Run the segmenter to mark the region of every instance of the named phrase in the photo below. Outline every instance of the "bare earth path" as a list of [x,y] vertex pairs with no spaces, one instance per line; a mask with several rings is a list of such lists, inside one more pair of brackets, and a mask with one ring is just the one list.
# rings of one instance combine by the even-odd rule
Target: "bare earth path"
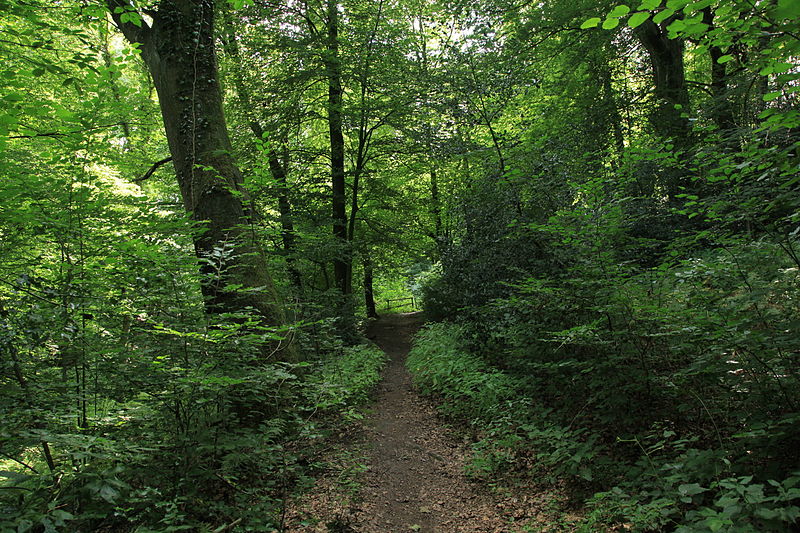
[[[361,449],[366,470],[358,477],[359,491],[343,504],[341,496],[331,495],[337,491],[329,479],[327,486],[317,487],[312,503],[301,504],[302,509],[290,510],[290,524],[287,531],[346,531],[385,533],[418,531],[426,533],[467,532],[506,532],[519,530],[514,521],[532,517],[544,502],[539,498],[500,497],[488,493],[481,485],[470,482],[464,475],[464,460],[467,450],[464,442],[443,425],[431,403],[413,391],[410,376],[404,365],[413,335],[421,324],[419,314],[402,314],[383,317],[370,328],[368,334],[388,355],[390,359],[376,394],[375,404],[363,427],[357,443],[347,443]],[[317,517],[304,526],[297,524],[297,517]]]

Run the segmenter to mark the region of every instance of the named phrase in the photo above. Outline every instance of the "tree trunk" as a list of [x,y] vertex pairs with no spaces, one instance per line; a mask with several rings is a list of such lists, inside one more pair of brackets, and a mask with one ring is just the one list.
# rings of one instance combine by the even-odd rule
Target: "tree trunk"
[[279,217],[281,225],[281,236],[286,259],[287,268],[293,285],[300,291],[302,291],[302,279],[301,274],[295,263],[295,259],[293,255],[296,250],[296,237],[293,223],[294,219],[292,212],[292,208],[289,196],[289,189],[287,179],[286,166],[281,162],[274,149],[270,149],[268,154],[269,166],[272,175],[278,185],[278,201]]
[[382,120],[370,128],[368,124],[372,108],[368,101],[369,87],[371,76],[371,60],[373,56],[373,47],[382,15],[384,0],[380,0],[376,17],[369,37],[364,47],[359,76],[360,94],[358,140],[355,160],[352,173],[351,204],[347,233],[348,246],[346,285],[352,293],[353,287],[353,258],[357,218],[359,210],[359,200],[361,181],[362,176],[366,177],[366,166],[372,135],[377,127],[381,124]]
[[[685,161],[687,156],[684,150],[691,145],[691,128],[689,120],[683,115],[689,111],[689,95],[686,83],[683,55],[684,45],[682,40],[668,38],[666,27],[670,21],[665,22],[660,26],[648,20],[634,31],[648,53],[652,67],[654,84],[654,92],[657,99],[656,107],[650,118],[654,131],[665,140],[671,138],[680,161]],[[675,200],[677,195],[692,188],[691,178],[679,166],[666,170],[662,183],[668,199]]]
[[[729,132],[735,128],[735,123],[733,111],[728,96],[727,64],[723,63],[719,63],[719,59],[725,54],[720,47],[714,46],[709,47],[709,55],[711,63],[711,91],[714,99],[711,111],[711,115],[716,124],[722,132]],[[703,12],[703,22],[713,29],[713,20],[714,16],[713,12],[710,8],[706,8]]]
[[709,50],[711,62],[711,90],[714,98],[712,110],[711,109],[712,117],[718,127],[724,132],[729,132],[735,128],[735,122],[732,109],[728,97],[727,72],[726,64],[720,64],[718,61],[724,54],[720,48],[712,46]]
[[330,142],[331,164],[333,233],[338,249],[333,263],[335,284],[345,297],[352,293],[352,288],[348,282],[349,265],[351,254],[347,236],[347,229],[344,140],[342,125],[342,104],[343,96],[338,36],[338,3],[334,0],[328,0],[327,9],[327,48],[325,58],[325,67],[328,80],[328,104],[327,108]]
[[152,26],[137,27],[130,22],[123,23],[115,8],[133,9],[126,0],[107,0],[115,21],[130,42],[139,44],[143,59],[151,74],[159,99],[166,134],[184,205],[194,220],[205,223],[204,228],[194,236],[194,244],[204,278],[202,289],[207,310],[211,313],[238,312],[251,308],[258,312],[267,324],[281,324],[284,319],[266,262],[249,228],[250,214],[246,208],[242,174],[231,154],[232,149],[224,119],[214,46],[214,0],[162,0],[152,14]]
[[374,297],[374,289],[373,268],[371,258],[368,250],[364,256],[363,260],[364,276],[364,290],[366,313],[369,318],[379,318],[376,308]]
[[[440,259],[444,253],[445,237],[443,234],[442,211],[437,169],[435,162],[430,168],[430,193],[431,197],[430,212],[434,219],[434,235],[436,255],[436,260]],[[429,153],[432,153],[432,149],[429,147]]]
[[688,111],[689,103],[689,96],[685,80],[684,59],[683,61],[684,43],[680,39],[668,39],[665,28],[649,20],[637,28],[635,33],[647,51],[652,66],[655,94],[659,101],[655,112],[652,118],[654,128],[665,137],[673,137],[679,142],[687,140],[690,132],[689,121],[680,115]]
[[[291,281],[298,291],[302,291],[302,277],[294,261],[294,255],[296,248],[296,240],[293,222],[294,220],[287,179],[286,165],[281,161],[275,148],[270,146],[267,153],[269,169],[278,186],[277,196],[282,242],[288,272]],[[248,115],[248,124],[254,136],[258,142],[264,141],[265,131],[261,123],[251,111],[254,107],[253,100],[240,70],[234,73],[233,78],[242,108]],[[224,42],[225,53],[235,61],[237,69],[242,68],[240,51],[232,25],[226,10],[225,24],[226,36]]]
[[[348,250],[352,253],[354,242],[356,226],[356,222],[359,209],[359,205],[358,200],[361,175],[363,171],[364,159],[364,144],[360,139],[355,167],[353,171],[353,175],[351,199],[351,207],[348,221],[347,236],[347,240],[349,244]],[[353,265],[352,255],[347,260],[347,279],[346,284],[352,291]]]
[[[624,135],[622,124],[623,120],[616,103],[615,92],[612,83],[612,76],[611,67],[607,61],[601,74],[603,91],[602,98],[604,105],[604,111],[608,115],[610,124],[616,158],[621,158],[625,150]],[[616,166],[617,162],[615,158],[611,163]]]

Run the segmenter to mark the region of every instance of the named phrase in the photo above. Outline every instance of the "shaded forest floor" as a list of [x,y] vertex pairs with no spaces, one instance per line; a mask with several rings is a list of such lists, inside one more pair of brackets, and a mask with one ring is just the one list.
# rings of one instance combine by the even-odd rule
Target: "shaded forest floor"
[[375,401],[365,419],[339,434],[330,456],[324,459],[331,466],[309,493],[289,505],[285,531],[438,532],[557,531],[561,520],[554,519],[560,495],[538,492],[530,486],[490,490],[490,484],[472,482],[463,472],[468,459],[470,439],[444,424],[431,401],[418,395],[413,388],[411,377],[404,364],[414,334],[422,324],[419,313],[384,316],[370,327],[368,334],[390,357],[375,396]]

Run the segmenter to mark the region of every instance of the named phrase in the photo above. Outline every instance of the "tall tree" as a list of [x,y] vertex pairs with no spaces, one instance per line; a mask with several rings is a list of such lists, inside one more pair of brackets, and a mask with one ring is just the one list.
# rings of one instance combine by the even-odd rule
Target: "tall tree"
[[686,83],[684,63],[684,43],[682,39],[670,38],[666,28],[668,21],[657,24],[650,19],[636,29],[636,35],[646,50],[651,64],[655,95],[658,101],[652,120],[654,127],[666,137],[670,136],[679,140],[688,139],[690,131],[688,119],[684,117],[689,105],[689,95]]
[[347,235],[346,193],[345,180],[345,148],[342,110],[343,100],[342,73],[339,52],[339,3],[335,0],[327,0],[327,32],[326,53],[324,57],[324,63],[328,84],[327,114],[330,142],[333,234],[340,248],[334,260],[334,278],[337,287],[346,298],[352,291],[348,274],[350,269],[351,253]]
[[[269,325],[283,323],[283,315],[266,262],[248,226],[252,214],[247,206],[242,174],[231,154],[231,145],[223,113],[214,42],[215,1],[211,0],[161,0],[156,8],[139,13],[128,0],[106,0],[115,22],[128,41],[139,46],[157,91],[165,130],[185,209],[199,222],[205,222],[205,227],[194,236],[195,250],[206,278],[201,287],[209,312],[233,312],[253,307]],[[141,15],[148,15],[153,21],[149,25]]]
[[[233,62],[233,79],[241,106],[247,116],[247,123],[257,143],[269,143],[267,150],[267,159],[270,172],[277,185],[277,200],[281,229],[281,237],[290,279],[297,290],[302,290],[302,277],[293,257],[296,252],[296,239],[293,210],[289,195],[289,187],[287,178],[288,156],[282,160],[279,154],[279,148],[286,147],[285,134],[273,136],[264,127],[260,119],[253,110],[256,103],[246,82],[244,74],[244,66],[238,41],[238,37],[234,29],[230,14],[226,9],[224,23],[225,29],[224,48],[225,52]],[[279,137],[281,142],[276,141],[266,137]]]

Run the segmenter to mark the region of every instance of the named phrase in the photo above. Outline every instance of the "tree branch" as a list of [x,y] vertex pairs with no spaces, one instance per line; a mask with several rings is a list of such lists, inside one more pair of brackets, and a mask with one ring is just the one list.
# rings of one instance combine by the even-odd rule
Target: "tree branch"
[[162,166],[167,163],[171,162],[174,159],[170,156],[154,163],[149,170],[148,170],[141,176],[132,180],[134,183],[138,183],[144,181],[148,179]]
[[121,122],[117,123],[100,125],[78,130],[48,132],[19,135],[9,135],[8,139],[30,139],[44,137],[60,137],[83,133],[120,126],[127,124],[152,125],[152,124],[138,122],[132,123],[124,123]]

